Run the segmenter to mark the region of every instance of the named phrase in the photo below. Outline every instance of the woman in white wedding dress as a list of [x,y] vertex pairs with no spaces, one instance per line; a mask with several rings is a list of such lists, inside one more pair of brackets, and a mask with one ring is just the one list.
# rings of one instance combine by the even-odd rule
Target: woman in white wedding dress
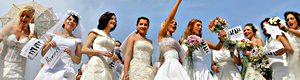
[[[212,80],[213,78],[208,69],[204,61],[203,57],[207,55],[209,53],[204,53],[201,49],[193,51],[191,52],[193,53],[192,56],[193,61],[188,61],[189,60],[188,57],[190,50],[185,43],[187,40],[188,36],[192,35],[196,35],[202,38],[202,32],[201,34],[202,28],[202,21],[195,19],[191,19],[193,20],[190,20],[186,29],[183,35],[183,40],[182,38],[179,42],[181,43],[182,47],[184,50],[185,55],[184,55],[180,57],[184,57],[183,58],[182,62],[184,63],[183,67],[184,66],[187,72],[192,80]],[[222,37],[218,37],[220,38],[220,42],[216,45],[212,43],[207,40],[204,40],[207,44],[210,49],[220,50],[223,45],[222,41],[223,42],[225,42],[224,38]],[[219,36],[224,35],[222,36],[226,35],[225,29],[224,31],[223,29]],[[192,64],[188,62],[193,62],[193,65],[194,66],[189,66],[189,64]]]
[[24,80],[25,78],[25,72],[26,58],[21,56],[20,53],[22,49],[30,39],[32,37],[37,37],[37,33],[35,31],[34,34],[32,34],[30,32],[30,28],[29,23],[32,23],[32,21],[34,18],[35,9],[31,6],[28,5],[21,9],[22,10],[18,13],[20,14],[15,15],[15,18],[9,21],[6,25],[2,26],[2,28],[0,34],[0,42],[3,42],[3,48],[0,55],[1,61],[0,80]]
[[153,51],[152,41],[151,40],[146,38],[146,34],[148,29],[149,29],[149,19],[146,17],[139,17],[137,21],[136,28],[137,26],[137,34],[132,34],[128,37],[126,45],[126,48],[124,62],[124,76],[122,76],[122,79],[125,80],[153,80],[155,76],[154,71],[151,65],[152,65],[152,61],[151,59]]
[[[249,23],[245,25],[244,30],[244,36],[248,39],[253,43],[254,47],[258,47],[258,46],[262,47],[264,46],[262,38],[258,36],[261,36],[260,33],[259,29],[255,28],[255,26],[251,23]],[[242,75],[242,79],[244,80],[247,72],[247,68],[251,66],[249,62],[250,60],[250,56],[251,52],[249,51],[244,50],[243,53],[243,59],[241,60],[242,64],[242,71],[241,69]],[[256,76],[254,75],[250,74],[253,76]],[[253,78],[252,76],[251,78]]]
[[[288,39],[289,43],[291,43],[291,48],[292,46],[294,53],[292,54],[288,54],[287,56],[289,57],[287,57],[289,72],[290,73],[289,76],[291,76],[291,80],[299,80],[300,78],[300,58],[299,60],[300,56],[300,49],[299,51],[300,45],[300,14],[296,12],[292,11],[288,11],[284,13],[284,18],[285,16],[286,23],[288,27],[284,27],[285,28],[287,32],[283,32],[287,39]],[[281,29],[283,26],[280,26]]]
[[[99,21],[98,28],[95,28],[90,31],[87,39],[82,48],[82,50],[81,52],[88,55],[92,55],[92,56],[87,65],[81,77],[81,80],[113,80],[114,78],[112,68],[109,64],[110,63],[114,60],[118,60],[117,55],[114,55],[113,52],[115,45],[116,45],[114,40],[111,38],[110,33],[112,31],[116,28],[116,18],[114,13],[110,12],[106,12],[100,17]],[[90,46],[93,42],[93,49],[90,48]]]
[[[288,64],[286,59],[286,55],[293,54],[293,50],[290,44],[285,36],[281,35],[272,34],[268,34],[266,28],[265,29],[265,24],[268,24],[268,22],[270,18],[267,18],[260,23],[262,24],[260,24],[264,34],[266,37],[266,42],[265,48],[272,52],[274,52],[277,54],[269,55],[269,62],[272,74],[272,79],[275,80],[287,80],[292,79],[289,76]],[[273,27],[271,28],[277,28],[275,27],[271,26]],[[284,54],[287,53],[289,54]],[[278,54],[280,55],[275,55]]]
[[48,51],[50,48],[55,47],[61,48],[64,52],[61,56],[57,63],[55,64],[53,68],[51,68],[45,64],[39,72],[35,79],[36,80],[74,80],[76,79],[75,75],[74,64],[79,64],[81,60],[81,51],[82,43],[80,37],[81,39],[81,34],[83,34],[82,30],[83,30],[79,22],[80,20],[80,16],[74,11],[68,11],[65,16],[44,35],[41,39],[49,40],[44,43],[44,46],[42,52],[42,56],[46,55],[47,54],[53,54],[52,51]]
[[169,16],[163,25],[164,26],[160,29],[158,37],[158,42],[159,48],[161,52],[161,56],[163,56],[163,59],[160,60],[161,65],[154,79],[155,80],[191,80],[182,66],[179,61],[179,53],[181,52],[181,48],[178,42],[172,37],[172,33],[175,32],[177,25],[176,21],[174,18],[175,15],[179,5],[182,0],[178,0],[174,7],[173,8]]
[[213,76],[215,80],[242,80],[241,73],[236,65],[240,66],[238,65],[242,64],[240,62],[239,52],[236,50],[232,49],[232,51],[228,50],[230,49],[226,49],[223,47],[219,50],[212,50],[212,60],[211,64],[212,62],[212,67],[217,66],[217,68],[213,68],[212,70],[214,70],[215,74],[214,76]]

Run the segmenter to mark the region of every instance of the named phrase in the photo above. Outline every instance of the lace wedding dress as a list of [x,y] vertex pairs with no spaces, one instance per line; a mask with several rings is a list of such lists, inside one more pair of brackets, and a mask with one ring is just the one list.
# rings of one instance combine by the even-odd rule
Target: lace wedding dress
[[3,78],[2,80],[12,79],[23,80],[25,79],[25,70],[26,58],[22,57],[20,54],[20,53],[22,49],[26,44],[29,40],[26,36],[26,38],[23,38],[18,41],[16,37],[16,35],[12,34],[3,39],[3,49],[2,49],[0,57],[4,62],[5,63],[1,64],[0,65],[3,65],[3,68],[1,68],[3,71],[1,76],[0,79]]
[[158,40],[158,44],[161,51],[161,54],[163,54],[165,60],[164,63],[162,63],[156,75],[154,80],[190,80],[189,76],[188,75],[182,66],[179,62],[179,56],[180,51],[182,51],[180,46],[178,42],[173,38],[172,37],[167,35],[166,37]]
[[153,80],[155,76],[153,67],[150,65],[152,61],[151,62],[151,57],[154,49],[153,48],[152,44],[150,42],[142,40],[139,40],[134,43],[133,53],[133,57],[131,61],[130,60],[130,65],[128,75],[129,73],[129,79],[134,80]]
[[[92,56],[87,65],[82,75],[81,80],[113,80],[114,78],[112,69],[109,65],[110,62],[112,62],[112,58],[110,58],[105,56],[100,55],[96,56]],[[93,43],[93,48],[94,50],[105,51],[112,52],[113,49],[114,51],[115,44],[114,40],[105,34],[103,31],[96,28],[91,31],[92,32],[98,34],[98,35],[95,39]]]

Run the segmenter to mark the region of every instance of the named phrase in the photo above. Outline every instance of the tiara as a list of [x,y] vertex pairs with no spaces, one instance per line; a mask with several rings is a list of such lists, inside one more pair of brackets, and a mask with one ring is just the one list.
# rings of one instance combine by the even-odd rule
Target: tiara
[[73,15],[78,16],[76,17],[81,18],[81,16],[76,12],[72,10],[68,10],[66,16]]

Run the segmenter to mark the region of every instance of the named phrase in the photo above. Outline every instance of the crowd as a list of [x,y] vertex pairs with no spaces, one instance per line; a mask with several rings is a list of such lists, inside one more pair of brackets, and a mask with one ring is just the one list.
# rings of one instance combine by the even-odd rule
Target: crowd
[[[150,39],[146,37],[147,32],[150,26],[150,20],[145,16],[137,17],[136,30],[125,39],[123,43],[112,38],[110,33],[117,28],[117,18],[115,13],[109,11],[102,14],[97,27],[89,31],[86,42],[81,41],[84,34],[84,26],[81,25],[81,17],[76,11],[67,11],[64,17],[59,20],[55,25],[39,38],[36,32],[32,35],[29,24],[34,22],[34,17],[35,9],[31,6],[25,6],[16,17],[3,26],[0,31],[0,40],[3,44],[3,48],[1,48],[0,80],[25,80],[25,72],[26,58],[20,55],[22,48],[33,38],[37,38],[45,43],[40,54],[43,56],[56,53],[55,50],[60,50],[63,52],[54,66],[44,65],[36,76],[35,80],[121,80],[247,80],[251,79],[284,80],[296,80],[300,79],[300,69],[299,50],[300,46],[299,42],[300,34],[300,14],[293,11],[288,11],[284,13],[284,20],[276,19],[277,23],[275,24],[271,22],[275,18],[267,18],[260,23],[260,28],[251,23],[245,24],[243,33],[246,38],[245,42],[249,41],[251,49],[239,49],[235,46],[223,46],[228,40],[227,29],[218,30],[218,36],[214,36],[220,40],[217,44],[211,43],[210,41],[203,39],[202,27],[202,21],[198,19],[191,19],[188,24],[180,40],[176,40],[172,34],[177,30],[177,23],[174,17],[182,0],[178,0],[166,19],[161,24],[161,28],[158,33],[157,40],[159,47],[159,60],[152,65],[152,55],[154,48]],[[189,37],[195,35],[201,39],[200,42],[206,44],[196,49],[191,47],[192,43],[189,43]],[[75,73],[74,64],[80,64],[81,60],[82,54],[88,55],[90,61],[82,63],[78,73]],[[204,56],[211,54],[211,70],[214,70],[212,75],[204,62]],[[268,51],[260,53],[270,52],[275,54],[268,55],[267,53],[261,56],[252,57],[261,49],[265,49]],[[280,30],[278,34],[269,33],[269,29],[276,29]],[[266,38],[259,37],[261,29]],[[261,63],[267,63],[268,67],[261,64],[254,64],[258,61]],[[206,47],[212,50],[208,52],[202,49]],[[126,55],[123,58],[121,52]],[[241,70],[236,66],[242,66]],[[240,45],[238,42],[236,45]]]

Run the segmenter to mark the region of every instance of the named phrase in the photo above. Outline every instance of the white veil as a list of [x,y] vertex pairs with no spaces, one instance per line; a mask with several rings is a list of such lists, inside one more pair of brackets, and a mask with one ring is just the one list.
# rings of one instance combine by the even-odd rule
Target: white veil
[[62,19],[61,19],[50,29],[45,33],[47,34],[44,34],[41,38],[41,40],[45,40],[49,41],[48,40],[47,38],[49,34],[55,32],[53,31],[58,32],[63,31],[64,28],[62,27],[65,21],[70,15],[74,15],[78,17],[78,21],[77,26],[73,31],[72,33],[75,37],[80,38],[82,38],[82,34],[84,34],[85,29],[82,27],[81,22],[81,17],[77,12],[70,10],[68,10]]
[[257,30],[254,36],[256,38],[258,38],[262,40],[264,46],[265,44],[265,43],[264,39],[261,34],[261,32],[258,26],[254,25],[254,28]]
[[120,49],[122,53],[123,59],[125,59],[126,47],[127,41],[129,36],[132,35],[136,35],[137,34],[137,30],[135,30],[130,34],[126,37],[126,39],[121,43],[123,43],[120,47]]

